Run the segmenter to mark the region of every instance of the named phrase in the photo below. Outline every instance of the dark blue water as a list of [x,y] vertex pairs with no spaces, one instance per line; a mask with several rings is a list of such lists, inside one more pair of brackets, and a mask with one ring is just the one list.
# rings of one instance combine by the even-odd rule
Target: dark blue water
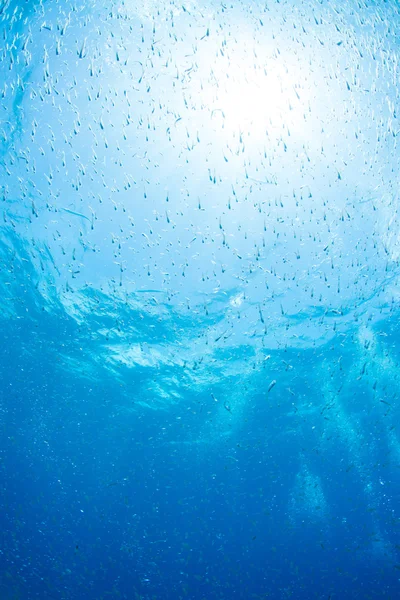
[[167,600],[398,598],[400,593],[399,282],[398,109],[399,15],[396,3],[244,3],[78,2],[46,1],[0,3],[0,309],[0,599],[53,600],[98,599]]

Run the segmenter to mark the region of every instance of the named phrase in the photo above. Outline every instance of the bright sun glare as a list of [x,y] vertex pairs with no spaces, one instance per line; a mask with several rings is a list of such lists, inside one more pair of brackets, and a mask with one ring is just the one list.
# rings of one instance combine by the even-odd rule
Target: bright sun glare
[[298,67],[290,66],[282,61],[272,60],[264,65],[251,65],[248,60],[244,58],[229,65],[229,69],[212,69],[215,79],[203,88],[203,106],[209,109],[214,123],[220,123],[225,130],[232,131],[245,131],[253,135],[264,135],[266,130],[282,130],[282,126],[291,130],[298,131],[309,101],[309,91],[307,83],[307,79]]

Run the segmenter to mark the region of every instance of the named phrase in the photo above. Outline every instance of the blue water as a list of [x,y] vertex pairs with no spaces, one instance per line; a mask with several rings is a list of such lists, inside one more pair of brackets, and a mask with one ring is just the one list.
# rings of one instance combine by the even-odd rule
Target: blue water
[[0,600],[108,600],[168,600],[398,598],[400,593],[400,455],[399,408],[400,258],[398,118],[399,11],[396,2],[316,2],[239,3],[132,1],[3,1],[0,5],[0,327]]

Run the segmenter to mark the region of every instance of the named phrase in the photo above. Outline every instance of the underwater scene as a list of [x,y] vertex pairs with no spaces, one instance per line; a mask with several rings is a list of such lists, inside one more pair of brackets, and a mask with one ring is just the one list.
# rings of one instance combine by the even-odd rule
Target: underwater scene
[[0,600],[281,600],[400,599],[400,167],[400,67],[400,5],[393,0],[232,0],[0,0]]

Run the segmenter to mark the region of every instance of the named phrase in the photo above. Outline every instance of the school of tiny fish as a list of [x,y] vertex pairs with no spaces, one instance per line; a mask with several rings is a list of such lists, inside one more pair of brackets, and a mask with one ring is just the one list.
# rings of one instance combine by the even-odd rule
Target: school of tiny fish
[[[259,391],[267,408],[276,406],[293,420],[293,432],[322,421],[321,452],[334,439],[345,439],[372,510],[378,506],[379,485],[364,468],[366,441],[342,395],[354,388],[367,390],[366,410],[378,410],[389,450],[400,458],[400,437],[395,427],[398,395],[397,363],[379,323],[398,313],[400,262],[398,136],[399,55],[396,26],[400,10],[394,3],[287,1],[268,3],[183,2],[79,1],[18,3],[7,0],[0,7],[0,193],[2,228],[1,309],[7,319],[23,306],[25,289],[35,290],[38,307],[46,314],[58,307],[78,324],[82,357],[78,365],[65,352],[58,367],[93,380],[104,372],[122,387],[127,401],[115,407],[115,414],[133,415],[136,407],[160,410],[183,406],[188,389],[201,399],[194,414],[214,414],[187,444],[217,444],[244,425],[248,397]],[[306,453],[287,506],[293,520],[307,509],[316,523],[330,513],[319,477],[312,472]],[[306,350],[325,375],[309,387],[314,400],[292,391],[300,381],[311,381],[312,365],[298,356]],[[139,371],[143,380],[132,407],[129,383]],[[330,360],[330,349],[343,350],[349,368]],[[22,287],[13,275],[18,264],[26,274]],[[94,341],[101,347],[94,360],[90,348]],[[386,553],[384,531],[376,531]],[[242,385],[231,387],[238,375]]]

